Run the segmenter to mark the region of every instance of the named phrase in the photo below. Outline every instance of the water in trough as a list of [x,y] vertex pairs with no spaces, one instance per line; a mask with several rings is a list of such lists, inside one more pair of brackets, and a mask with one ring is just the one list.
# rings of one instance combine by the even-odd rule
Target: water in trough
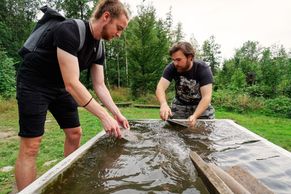
[[119,194],[123,193],[127,194],[132,193],[179,193],[190,194],[200,193],[204,194],[209,193],[206,187],[198,175],[189,157],[190,150],[197,152],[206,162],[212,162],[222,167],[230,167],[236,165],[241,165],[249,169],[250,173],[254,175],[270,189],[276,193],[287,193],[291,191],[291,167],[289,158],[272,149],[270,145],[266,145],[260,140],[222,120],[204,122],[206,121],[200,121],[197,128],[191,129],[171,125],[165,122],[157,120],[144,120],[142,121],[131,121],[131,130],[125,134],[125,139],[116,140],[115,138],[104,136],[80,159],[76,162],[55,181],[46,187],[42,193],[75,194],[86,193],[112,193]]

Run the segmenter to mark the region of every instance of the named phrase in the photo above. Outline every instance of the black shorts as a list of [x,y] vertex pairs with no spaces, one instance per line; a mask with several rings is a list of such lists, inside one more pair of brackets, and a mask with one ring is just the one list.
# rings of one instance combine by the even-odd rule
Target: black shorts
[[17,95],[19,118],[19,122],[20,130],[18,135],[22,137],[35,137],[42,136],[44,132],[44,126],[47,114],[47,110],[49,110],[57,121],[61,129],[79,127],[80,125],[78,113],[78,105],[69,93],[63,88],[42,87],[24,83],[19,81],[17,84]]

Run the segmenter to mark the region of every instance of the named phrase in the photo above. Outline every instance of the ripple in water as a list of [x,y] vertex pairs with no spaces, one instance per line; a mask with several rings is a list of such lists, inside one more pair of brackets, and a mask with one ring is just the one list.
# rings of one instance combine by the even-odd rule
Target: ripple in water
[[178,137],[180,132],[174,129],[168,129],[172,126],[165,126],[165,122],[155,122],[131,123],[131,128],[130,132],[124,132],[124,139],[118,140],[107,136],[100,139],[89,151],[68,170],[62,176],[55,184],[49,186],[43,193],[104,193],[127,193],[195,193],[209,193],[199,177],[197,176],[196,171],[189,157],[190,148],[186,144],[183,139]]
[[237,165],[242,166],[259,179],[263,183],[276,193],[290,193],[291,187],[291,175],[290,158],[286,158],[249,134],[235,128],[229,123],[221,121],[199,123],[195,129],[182,129],[177,126],[171,126],[165,122],[149,120],[150,121],[139,121],[131,122],[131,131],[124,131],[124,138],[119,140],[106,136],[102,137],[84,156],[75,163],[55,182],[49,185],[43,193],[73,194],[76,193],[113,193],[117,194],[142,193],[198,193],[209,193],[199,177],[189,157],[190,150],[197,152],[206,162],[212,162],[220,166],[225,168]]

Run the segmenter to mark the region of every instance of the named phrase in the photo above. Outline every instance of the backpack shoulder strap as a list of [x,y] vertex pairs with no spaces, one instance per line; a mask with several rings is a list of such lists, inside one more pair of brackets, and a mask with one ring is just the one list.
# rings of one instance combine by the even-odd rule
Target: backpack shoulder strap
[[86,29],[84,21],[83,21],[79,19],[74,19],[74,20],[76,23],[78,27],[80,38],[80,44],[78,50],[79,51],[81,50],[84,44],[85,40],[86,33]]
[[[80,44],[78,50],[79,51],[81,50],[84,44],[85,40],[86,33],[86,29],[84,21],[83,21],[79,19],[74,19],[74,20],[76,23],[77,24],[80,36]],[[101,39],[99,43],[98,48],[96,55],[96,60],[99,60],[102,56],[104,51],[103,47],[104,47],[103,43],[104,44],[103,40]]]
[[103,47],[104,45],[103,46],[104,42],[103,39],[100,39],[97,52],[96,55],[96,60],[102,59],[101,58],[104,51]]

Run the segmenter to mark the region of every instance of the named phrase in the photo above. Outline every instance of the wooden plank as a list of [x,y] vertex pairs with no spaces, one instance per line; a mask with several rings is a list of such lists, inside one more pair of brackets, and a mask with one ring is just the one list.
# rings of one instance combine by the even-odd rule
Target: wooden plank
[[238,194],[250,194],[252,193],[245,188],[238,182],[229,174],[219,167],[212,163],[208,164],[211,168],[212,168],[216,175],[218,175],[227,186],[231,189],[233,193]]
[[190,157],[194,165],[198,172],[198,176],[199,175],[206,186],[210,193],[215,194],[233,194],[233,192],[228,187],[214,172],[201,158],[198,154],[192,151],[190,153]]
[[153,105],[139,104],[135,104],[132,106],[139,108],[160,108],[160,105]]
[[228,173],[245,188],[253,194],[275,194],[271,191],[262,183],[252,175],[245,170],[239,166],[234,166],[225,171]]
[[115,103],[118,107],[128,107],[132,105],[132,102],[119,102]]

